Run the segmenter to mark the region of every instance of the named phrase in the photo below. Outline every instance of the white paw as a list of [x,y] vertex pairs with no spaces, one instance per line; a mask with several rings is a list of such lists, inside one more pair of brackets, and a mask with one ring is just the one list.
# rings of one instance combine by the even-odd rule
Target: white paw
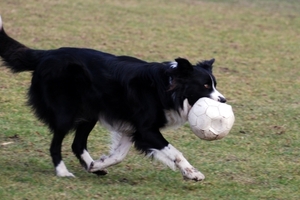
[[73,174],[68,171],[63,161],[62,161],[58,164],[60,165],[57,165],[55,169],[56,171],[56,175],[59,177],[75,177]]
[[104,171],[103,165],[103,161],[101,157],[99,160],[96,160],[91,163],[88,171],[90,172],[103,171]]
[[65,172],[56,172],[56,175],[59,177],[74,177],[76,176],[71,173],[67,171]]
[[201,172],[194,168],[184,168],[186,169],[182,170],[182,174],[184,178],[185,179],[197,181],[201,181],[205,179],[205,177]]

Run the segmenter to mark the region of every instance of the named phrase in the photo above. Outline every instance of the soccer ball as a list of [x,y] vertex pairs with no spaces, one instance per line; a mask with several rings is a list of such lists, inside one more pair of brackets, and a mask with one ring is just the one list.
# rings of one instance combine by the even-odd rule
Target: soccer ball
[[218,102],[214,100],[207,98],[200,98],[193,106],[190,111],[188,115],[188,120],[191,128],[194,133],[200,138],[204,140],[216,140],[220,139],[224,137],[228,134],[232,127],[234,123],[235,118],[231,106],[227,104]]

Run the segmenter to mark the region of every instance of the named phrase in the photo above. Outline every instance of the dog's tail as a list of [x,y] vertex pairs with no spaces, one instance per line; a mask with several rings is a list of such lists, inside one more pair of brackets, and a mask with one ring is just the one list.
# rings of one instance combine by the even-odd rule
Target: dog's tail
[[12,72],[16,73],[26,71],[34,71],[38,63],[36,58],[38,51],[33,50],[29,48],[8,36],[5,32],[3,26],[2,20],[0,15],[0,56],[4,62],[4,65],[9,68]]

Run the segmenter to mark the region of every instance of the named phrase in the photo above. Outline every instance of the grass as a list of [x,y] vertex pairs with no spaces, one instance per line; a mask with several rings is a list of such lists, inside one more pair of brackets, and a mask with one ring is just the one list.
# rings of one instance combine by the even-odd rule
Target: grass
[[[0,144],[9,143],[0,147],[0,199],[210,199],[299,199],[300,175],[299,153],[300,147],[299,124],[300,71],[298,66],[300,62],[300,16],[299,12],[300,4],[295,0],[280,1],[276,0],[231,0],[221,1],[195,0],[145,1],[139,0],[119,1],[73,0],[59,1],[11,0],[0,2],[0,12],[7,32],[12,36],[28,46],[41,49],[48,49],[66,46],[88,47],[117,54],[131,55],[150,61],[160,61],[171,60],[179,56],[188,58],[193,62],[205,59],[216,58],[214,73],[218,80],[218,88],[227,98],[233,107],[236,117],[236,122],[230,134],[225,138],[219,141],[208,142],[199,140],[191,132],[187,125],[177,130],[164,131],[165,137],[184,154],[193,165],[206,175],[206,179],[199,183],[183,181],[179,172],[173,172],[158,162],[147,159],[132,150],[124,162],[111,168],[107,177],[98,177],[84,172],[70,150],[72,135],[67,137],[62,150],[68,169],[76,175],[75,179],[55,177],[50,157],[48,152],[51,136],[45,126],[36,120],[25,103],[26,92],[30,82],[30,73],[13,75],[6,68],[0,67]],[[89,150],[95,158],[107,152],[108,133],[100,127],[96,127],[89,139]]]

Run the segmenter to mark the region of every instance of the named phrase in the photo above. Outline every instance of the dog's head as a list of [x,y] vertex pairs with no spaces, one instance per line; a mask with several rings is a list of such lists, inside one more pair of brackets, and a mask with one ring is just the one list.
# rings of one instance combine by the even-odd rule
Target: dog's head
[[174,62],[170,63],[171,68],[170,71],[171,76],[170,85],[171,90],[175,92],[177,97],[182,100],[187,98],[189,105],[193,106],[198,99],[203,97],[207,97],[220,102],[225,103],[226,101],[225,97],[221,93],[217,91],[216,87],[217,83],[215,78],[212,73],[213,64],[215,60],[213,59],[200,62],[193,66],[187,59],[180,58],[176,58]]

